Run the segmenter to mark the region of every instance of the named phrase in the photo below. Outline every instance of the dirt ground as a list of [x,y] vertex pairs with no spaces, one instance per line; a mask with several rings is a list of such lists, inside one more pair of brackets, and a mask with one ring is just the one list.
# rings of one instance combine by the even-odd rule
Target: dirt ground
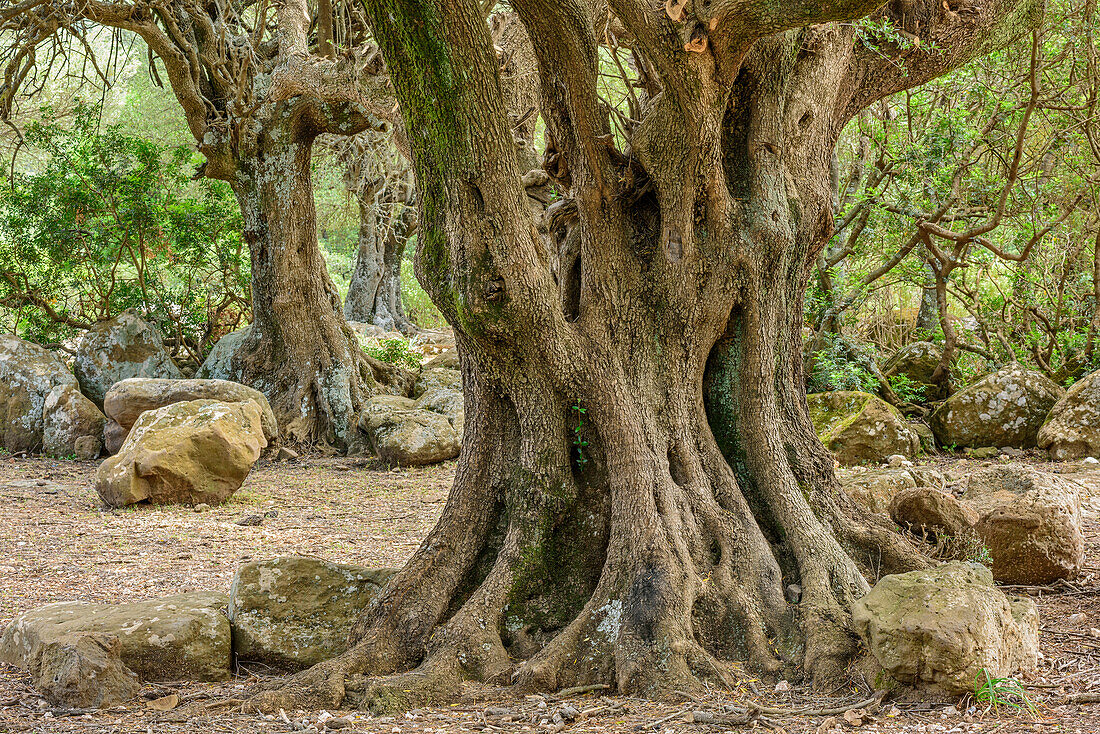
[[[235,680],[217,684],[178,683],[145,686],[142,699],[120,708],[91,712],[54,709],[32,689],[22,671],[0,664],[0,732],[140,732],[238,732],[245,733],[331,730],[393,734],[449,734],[453,732],[641,732],[697,734],[750,730],[822,734],[835,731],[1006,734],[1031,731],[1100,734],[1100,703],[1074,705],[1070,697],[1100,691],[1100,469],[1046,464],[1045,469],[1067,474],[1085,485],[1086,568],[1075,582],[1051,588],[1014,590],[1032,595],[1040,606],[1042,659],[1038,671],[1022,679],[1039,714],[989,709],[968,698],[948,704],[877,702],[843,713],[820,713],[872,699],[874,691],[854,686],[825,698],[798,687],[752,680],[730,681],[734,688],[662,702],[602,695],[600,691],[520,697],[506,690],[469,684],[460,703],[379,718],[356,712],[287,711],[284,717],[266,717],[238,703],[249,686],[266,676],[265,671],[240,669]],[[192,590],[226,591],[241,561],[298,553],[375,567],[398,566],[410,555],[438,517],[454,473],[454,462],[420,469],[388,470],[369,460],[317,457],[259,466],[227,504],[201,512],[180,507],[103,510],[92,487],[95,463],[5,457],[0,460],[0,630],[22,611],[50,602],[143,600]],[[183,708],[166,712],[153,711],[145,702],[174,693],[184,700]],[[246,514],[272,514],[260,526],[240,526],[234,522]],[[739,714],[752,704],[758,708],[753,722],[739,723]],[[943,459],[939,468],[966,469]],[[806,708],[818,713],[790,715]]]

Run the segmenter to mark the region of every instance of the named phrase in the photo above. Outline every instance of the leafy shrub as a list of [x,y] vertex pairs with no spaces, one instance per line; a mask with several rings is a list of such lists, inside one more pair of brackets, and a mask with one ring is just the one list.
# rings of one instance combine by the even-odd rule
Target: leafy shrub
[[391,338],[363,344],[364,351],[370,356],[383,362],[405,366],[414,367],[420,364],[422,355],[411,350],[407,340],[399,338]]
[[0,191],[0,303],[9,309],[10,326],[23,337],[40,342],[60,342],[93,323],[133,307],[158,324],[175,356],[198,363],[216,339],[250,317],[249,256],[242,242],[239,208],[226,183],[191,179],[198,159],[186,148],[167,149],[112,127],[98,130],[96,109],[80,108],[67,129],[48,117],[30,126],[24,139],[42,158],[33,169],[14,173],[9,186]]
[[863,347],[837,335],[826,335],[824,348],[812,354],[810,362],[811,367],[807,379],[807,391],[811,393],[845,390],[875,392],[878,387],[878,381],[869,366],[870,360],[874,358]]

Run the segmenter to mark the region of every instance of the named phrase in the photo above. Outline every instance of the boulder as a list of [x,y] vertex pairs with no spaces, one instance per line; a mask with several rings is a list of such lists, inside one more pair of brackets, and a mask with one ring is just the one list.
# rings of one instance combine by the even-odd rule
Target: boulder
[[57,634],[55,630],[34,628],[16,629],[17,619],[8,629],[0,642],[0,660],[26,670],[32,679],[32,684],[52,705],[71,708],[104,708],[122,704],[137,695],[140,689],[138,678],[121,660],[121,645],[119,639],[113,635],[84,633]]
[[902,469],[885,469],[869,471],[841,478],[842,486],[846,494],[858,504],[873,512],[885,515],[889,513],[890,504],[893,497],[903,491],[915,488],[917,484],[909,471]]
[[1100,457],[1100,370],[1086,376],[1074,383],[1050,410],[1044,423],[1037,434],[1037,446],[1047,450],[1054,461],[1075,461],[1089,456]]
[[108,417],[104,427],[104,433],[103,440],[104,448],[109,455],[114,455],[118,453],[129,434],[130,428],[124,428]]
[[1034,668],[1038,653],[1038,617],[1034,603],[1029,600],[1012,601],[994,586],[991,572],[982,565],[956,562],[934,568],[883,577],[853,608],[853,626],[885,672],[901,683],[953,695],[974,691],[975,680],[986,671],[992,677],[1005,677]]
[[43,451],[50,456],[65,456],[76,455],[82,459],[95,459],[99,454],[104,433],[105,417],[95,404],[80,392],[77,384],[57,385],[47,396],[43,406]]
[[900,526],[909,529],[919,535],[924,534],[930,537],[952,536],[957,537],[972,529],[979,522],[979,515],[975,509],[961,502],[952,495],[930,486],[918,486],[900,491],[891,500],[889,506],[890,517]]
[[261,411],[261,424],[265,438],[270,445],[278,439],[278,424],[267,398],[258,391],[236,382],[216,379],[182,379],[130,378],[116,383],[107,394],[104,401],[104,411],[126,434],[143,412],[175,403],[196,400],[213,400],[225,403],[253,401]]
[[372,449],[381,460],[397,465],[419,465],[435,463],[456,457],[460,450],[459,436],[451,422],[445,415],[418,408],[414,400],[397,396],[379,395],[369,399],[360,417],[358,426],[367,436]]
[[428,360],[422,365],[422,369],[426,370],[437,369],[443,369],[460,370],[460,363],[457,349],[451,348],[447,350],[439,353]]
[[233,629],[233,650],[240,659],[287,669],[305,668],[336,656],[347,649],[348,632],[371,600],[393,574],[393,570],[374,570],[351,565],[338,564],[311,557],[290,556],[244,564],[238,569],[230,588],[229,615]]
[[73,641],[89,637],[95,640],[112,640],[106,651],[121,662],[126,673],[147,681],[187,680],[204,681],[224,680],[230,678],[231,636],[229,620],[222,611],[229,600],[224,593],[199,592],[176,595],[150,601],[118,604],[95,604],[83,602],[65,602],[46,605],[21,614],[9,626],[0,642],[0,658],[30,670],[34,662],[36,646],[60,640]]
[[850,391],[838,391],[807,395],[812,421],[820,439],[834,454],[840,463],[850,465],[879,462],[894,454],[912,457],[920,451],[919,436],[908,427],[900,413],[886,402],[869,393]]
[[412,389],[411,397],[417,399],[429,392],[445,389],[461,393],[462,387],[461,374],[456,370],[444,368],[422,369]]
[[400,364],[385,362],[375,358],[368,354],[366,357],[376,383],[378,393],[405,397],[411,392],[419,375],[419,371]]
[[232,366],[232,360],[243,342],[249,336],[252,327],[250,325],[224,335],[214,346],[196,373],[196,377],[202,379],[233,380],[237,375]]
[[53,352],[9,334],[0,334],[0,444],[11,453],[34,451],[42,445],[44,405],[47,397],[56,386],[77,385],[77,380],[65,365]]
[[939,442],[947,446],[972,447],[1005,447],[1029,448],[1036,445],[1037,435],[1048,413],[1063,394],[1062,389],[1041,373],[1025,369],[1017,364],[1011,364],[952,395],[930,415],[929,423]]
[[882,372],[888,378],[903,376],[908,379],[914,388],[923,388],[922,398],[931,398],[936,387],[931,379],[942,358],[942,349],[934,343],[926,341],[920,341],[903,346],[883,365]]
[[184,377],[172,360],[157,329],[131,311],[125,311],[115,318],[95,324],[82,335],[78,343],[74,365],[74,371],[83,392],[101,408],[106,394],[115,382],[132,377],[155,377],[177,379]]
[[450,421],[456,432],[461,444],[464,422],[464,409],[463,396],[461,392],[446,388],[440,388],[423,393],[416,401],[415,406],[420,409],[427,410],[446,416]]
[[238,489],[267,444],[263,434],[260,408],[254,401],[227,403],[209,400],[197,400],[177,403],[141,413],[117,455],[104,461],[98,469],[96,488],[103,501],[110,506],[118,507],[146,501],[156,504],[218,504]]
[[1073,578],[1077,573],[1084,559],[1084,541],[1081,529],[1080,485],[1074,481],[1018,464],[1007,464],[973,472],[966,481],[964,497],[980,515],[975,529],[989,551],[994,576],[999,582],[1011,584],[1047,584],[1061,578]]

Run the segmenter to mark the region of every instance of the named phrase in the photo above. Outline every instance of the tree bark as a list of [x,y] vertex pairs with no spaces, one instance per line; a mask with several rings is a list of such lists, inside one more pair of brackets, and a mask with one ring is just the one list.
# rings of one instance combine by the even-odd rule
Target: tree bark
[[891,65],[863,51],[850,24],[827,24],[869,12],[876,3],[787,3],[779,16],[752,3],[714,2],[681,27],[634,0],[613,0],[610,6],[663,86],[630,136],[630,151],[618,151],[597,86],[604,15],[575,0],[513,0],[538,57],[547,140],[546,172],[568,196],[548,210],[552,240],[547,248],[525,201],[524,175],[502,97],[499,65],[477,3],[460,0],[378,0],[365,6],[401,102],[422,197],[417,276],[454,329],[461,359],[466,413],[463,451],[444,515],[413,557],[363,613],[350,652],[257,696],[260,707],[355,705],[388,710],[441,700],[466,679],[513,683],[533,691],[604,682],[620,693],[662,694],[699,687],[702,680],[728,686],[743,670],[831,684],[841,678],[856,649],[849,608],[878,574],[920,568],[928,561],[885,520],[857,509],[838,488],[832,458],[815,436],[802,387],[801,315],[807,280],[833,226],[828,164],[837,135],[862,95],[865,104],[914,77],[889,79]]
[[406,317],[401,298],[401,269],[407,242],[416,230],[416,210],[411,200],[412,184],[403,187],[396,197],[389,189],[379,191],[377,187],[364,187],[357,195],[360,214],[359,238],[356,260],[344,306],[344,315],[348,320],[373,324],[386,330],[412,334],[416,332],[416,326]]
[[374,379],[358,341],[344,319],[338,293],[330,279],[318,243],[310,164],[315,129],[288,104],[267,128],[252,140],[253,149],[241,156],[231,184],[244,215],[244,237],[251,251],[254,319],[250,332],[231,361],[234,378],[266,393],[288,439],[304,443],[322,441],[353,451],[359,446],[356,427],[358,405],[373,393]]

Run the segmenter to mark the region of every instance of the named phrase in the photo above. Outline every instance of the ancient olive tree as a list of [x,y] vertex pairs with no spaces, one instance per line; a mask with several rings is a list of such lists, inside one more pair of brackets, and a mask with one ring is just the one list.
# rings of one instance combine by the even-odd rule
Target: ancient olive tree
[[[412,558],[364,613],[348,654],[301,674],[282,689],[261,693],[258,703],[409,703],[471,678],[546,688],[605,682],[620,692],[656,693],[729,677],[733,660],[763,673],[804,674],[821,684],[842,674],[856,647],[848,610],[869,587],[862,569],[892,573],[926,561],[889,526],[851,504],[839,490],[830,456],[814,436],[801,385],[800,337],[803,294],[814,262],[833,228],[829,171],[833,145],[846,120],[881,97],[935,77],[1036,24],[1039,8],[1009,0],[929,0],[882,8],[880,0],[818,2],[746,0],[609,0],[609,7],[575,0],[512,0],[537,52],[547,143],[544,168],[563,196],[549,211],[551,243],[542,240],[530,214],[490,34],[473,0],[365,0],[364,4],[400,101],[421,190],[418,277],[454,328],[461,352],[467,427],[456,479],[440,521]],[[635,55],[638,114],[617,136],[596,91],[601,46],[611,30]],[[901,50],[875,31],[887,21],[922,42]],[[569,268],[554,263],[569,241],[577,244]]]
[[416,232],[415,186],[410,166],[387,135],[364,133],[351,137],[334,138],[332,145],[333,152],[344,167],[344,185],[357,202],[360,218],[356,258],[344,304],[344,315],[348,320],[369,323],[390,331],[415,332],[416,328],[406,315],[401,299],[401,267],[407,242]]
[[158,63],[182,108],[187,124],[205,161],[204,175],[229,182],[242,210],[245,238],[250,248],[254,323],[233,359],[233,377],[266,392],[292,440],[326,440],[348,448],[355,444],[355,420],[359,405],[374,389],[373,373],[342,313],[340,301],[318,246],[310,167],[312,144],[320,133],[348,134],[386,127],[395,102],[380,60],[348,14],[341,15],[345,44],[358,43],[358,50],[328,59],[316,51],[332,52],[333,16],[317,18],[306,0],[173,0],[83,0],[72,4],[27,0],[0,14],[6,46],[5,84],[0,94],[3,112],[9,111],[20,86],[31,88],[63,58],[79,66],[81,52],[94,56],[95,29],[103,28],[134,33],[148,46],[154,74],[159,78]]

